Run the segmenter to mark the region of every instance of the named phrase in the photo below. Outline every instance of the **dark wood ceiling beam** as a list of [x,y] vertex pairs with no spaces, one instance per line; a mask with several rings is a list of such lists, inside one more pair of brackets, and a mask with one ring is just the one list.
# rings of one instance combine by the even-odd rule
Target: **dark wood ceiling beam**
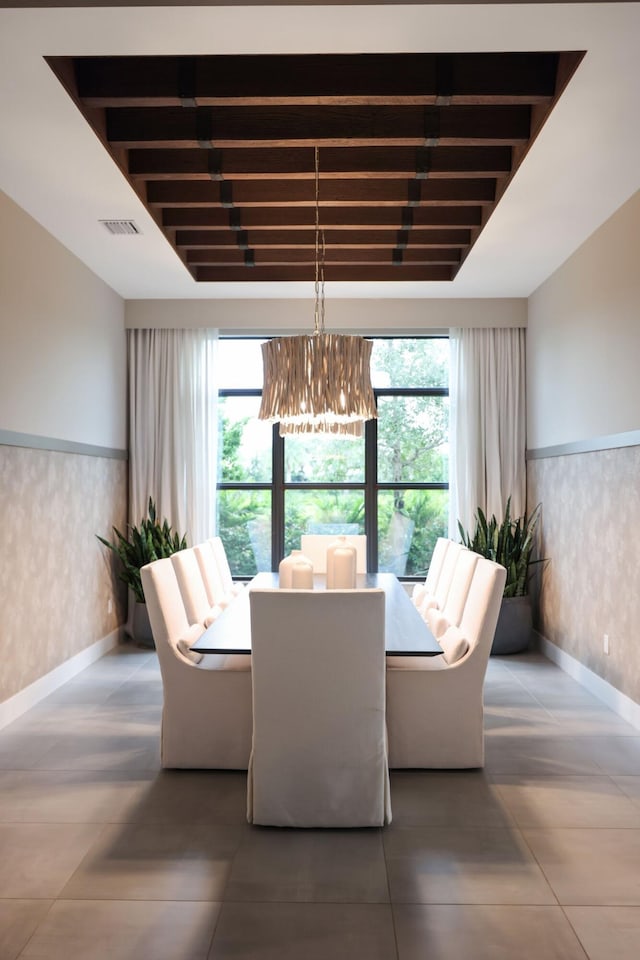
[[107,110],[107,135],[112,146],[131,148],[155,147],[190,148],[197,146],[252,148],[258,147],[333,146],[396,146],[515,145],[529,138],[531,109],[527,106],[489,106],[481,108],[450,106],[446,107],[409,107],[263,108],[133,109]]
[[[415,176],[417,172],[430,179],[468,177],[478,178],[506,176],[511,170],[512,151],[510,147],[439,147],[433,148],[421,147],[322,148],[319,152],[319,163],[322,180],[341,179],[401,179]],[[187,179],[204,181],[221,178],[227,180],[259,179],[314,180],[314,150],[310,147],[266,150],[229,148],[220,151],[197,148],[190,149],[133,149],[128,151],[128,172],[131,179],[160,180]]]
[[[471,240],[471,230],[455,229],[443,229],[400,231],[393,230],[343,231],[324,230],[325,247],[341,249],[380,247],[386,248],[399,242],[408,243],[411,248],[419,249],[442,248],[457,248],[467,246]],[[253,231],[193,231],[177,230],[175,238],[176,245],[183,249],[196,250],[236,248],[241,244],[252,248],[288,248],[294,245],[315,251],[315,234],[313,230],[289,232],[284,229]]]
[[[495,198],[495,182],[489,179],[459,180],[415,180],[409,181],[393,180],[331,181],[320,184],[320,206],[370,206],[374,204],[394,206],[409,204],[413,206],[432,205],[471,205],[492,203]],[[148,185],[147,201],[150,206],[173,207],[225,206],[246,207],[315,206],[315,184],[311,181],[299,181],[287,182],[282,180],[226,182],[182,181],[169,182],[152,182]]]
[[[355,282],[398,281],[419,282],[450,281],[455,267],[444,265],[433,265],[425,266],[401,264],[397,265],[343,265],[328,265],[325,271],[325,278],[328,282],[339,281]],[[314,281],[316,268],[312,265],[283,265],[278,267],[242,266],[196,266],[192,268],[198,282],[275,282]]]
[[[356,223],[351,207],[325,207],[322,212],[322,227],[348,231],[366,228],[377,229],[394,229],[455,227],[470,228],[479,227],[482,222],[482,206],[444,207],[416,207],[409,210],[376,206],[359,208]],[[315,211],[311,208],[259,208],[255,207],[232,210],[213,208],[167,208],[162,211],[162,223],[165,228],[217,230],[275,229],[284,228],[295,230],[313,227],[315,220]]]
[[553,96],[557,56],[553,53],[449,54],[417,54],[304,55],[259,55],[227,56],[78,58],[75,62],[79,94],[87,104],[96,107],[120,105],[168,107],[189,103],[203,105],[314,104],[435,103],[444,99],[452,103],[505,103],[534,102]]
[[[334,248],[327,249],[324,261],[325,265],[348,263],[363,265],[370,264],[393,264],[394,248],[387,247],[383,249],[377,248],[342,249]],[[304,248],[290,247],[262,249],[248,248],[252,251],[255,266],[270,266],[282,264],[315,264],[314,251]],[[245,265],[245,249],[236,248],[206,251],[190,250],[187,255],[187,264],[192,265]],[[402,262],[422,265],[435,264],[459,265],[461,258],[460,248],[427,250],[409,249],[402,251]]]

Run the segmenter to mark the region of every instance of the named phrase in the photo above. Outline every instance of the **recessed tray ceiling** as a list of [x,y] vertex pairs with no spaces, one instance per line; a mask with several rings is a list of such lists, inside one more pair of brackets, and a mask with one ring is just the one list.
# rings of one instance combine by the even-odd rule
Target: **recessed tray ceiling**
[[195,279],[203,282],[312,281],[315,273],[315,146],[319,148],[319,220],[325,236],[325,279],[343,281],[452,281],[580,61],[583,52],[260,55],[47,58],[50,65]]

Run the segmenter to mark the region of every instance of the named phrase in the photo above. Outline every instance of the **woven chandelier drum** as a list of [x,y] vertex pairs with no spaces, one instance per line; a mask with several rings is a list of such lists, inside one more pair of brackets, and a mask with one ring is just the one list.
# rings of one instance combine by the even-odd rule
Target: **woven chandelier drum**
[[280,435],[303,433],[327,433],[357,437],[362,435],[364,422],[377,416],[375,401],[370,379],[370,361],[372,342],[358,336],[319,332],[314,334],[275,338],[262,344],[264,372],[264,384],[259,418],[280,422]]
[[313,433],[334,434],[338,436],[359,437],[363,435],[364,422],[377,417],[376,405],[370,378],[371,341],[358,336],[324,332],[324,235],[320,232],[319,215],[319,151],[315,147],[315,322],[313,334],[277,337],[262,344],[264,381],[259,419],[280,423],[279,435]]

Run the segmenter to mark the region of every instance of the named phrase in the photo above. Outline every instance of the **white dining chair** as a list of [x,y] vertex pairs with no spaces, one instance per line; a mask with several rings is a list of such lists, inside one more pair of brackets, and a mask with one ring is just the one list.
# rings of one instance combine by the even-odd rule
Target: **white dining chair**
[[[327,548],[338,540],[337,535],[311,534],[301,534],[301,551],[312,562],[314,573],[324,575],[327,571]],[[367,573],[367,535],[353,534],[348,534],[344,537],[348,543],[356,548],[356,573],[363,574]]]
[[457,561],[462,551],[466,549],[463,545],[450,540],[433,593],[427,593],[420,603],[418,607],[422,616],[426,619],[427,610],[431,608],[443,609],[454,574]]
[[163,558],[141,568],[141,576],[160,667],[163,689],[163,704],[161,734],[161,763],[164,768],[199,768],[246,769],[249,761],[252,725],[251,666],[250,656],[224,655],[189,656],[189,647],[203,632],[203,626],[189,624],[175,570],[170,558]]
[[427,624],[437,639],[443,635],[450,626],[458,627],[461,622],[475,569],[480,556],[466,548],[459,553],[455,566],[450,586],[442,609],[432,607],[427,609],[425,617]]
[[210,606],[216,606],[226,608],[236,593],[226,594],[222,577],[216,560],[212,543],[208,540],[194,546],[193,550],[197,560],[205,587]]
[[412,594],[412,599],[416,607],[419,607],[427,595],[433,596],[442,568],[447,550],[449,546],[453,541],[443,537],[439,537],[436,541],[426,578],[423,583],[416,584],[413,589]]
[[190,624],[200,624],[206,627],[213,623],[222,612],[222,606],[210,604],[197,556],[191,547],[174,553],[170,558],[173,565],[185,608]]
[[233,581],[231,572],[225,548],[221,537],[217,536],[209,539],[214,555],[214,556],[223,585],[224,593],[228,596],[236,595],[244,589],[244,585]]
[[484,765],[483,693],[485,674],[503,594],[506,572],[505,567],[479,556],[476,563],[459,628],[451,626],[439,640],[444,652],[442,657],[387,657],[387,722],[389,742],[389,760],[391,768],[478,768]]
[[385,667],[384,592],[380,590],[344,591],[250,590],[252,649],[253,739],[248,781],[247,814],[251,823],[295,827],[350,827],[379,826],[391,820],[385,722]]

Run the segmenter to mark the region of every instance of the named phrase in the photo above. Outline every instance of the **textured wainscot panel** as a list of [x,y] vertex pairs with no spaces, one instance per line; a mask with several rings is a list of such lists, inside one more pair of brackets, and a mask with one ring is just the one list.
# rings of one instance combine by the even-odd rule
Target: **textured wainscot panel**
[[115,629],[123,622],[125,597],[114,579],[111,560],[94,534],[109,535],[113,523],[120,528],[126,523],[127,463],[120,460],[0,445],[0,595],[3,604],[0,619],[0,703]]
[[[550,558],[543,571],[539,605],[539,629],[543,635],[636,702],[640,699],[640,446],[528,461],[528,503],[543,503],[541,555]],[[603,653],[603,637],[606,632],[610,638],[611,651],[608,656]]]

